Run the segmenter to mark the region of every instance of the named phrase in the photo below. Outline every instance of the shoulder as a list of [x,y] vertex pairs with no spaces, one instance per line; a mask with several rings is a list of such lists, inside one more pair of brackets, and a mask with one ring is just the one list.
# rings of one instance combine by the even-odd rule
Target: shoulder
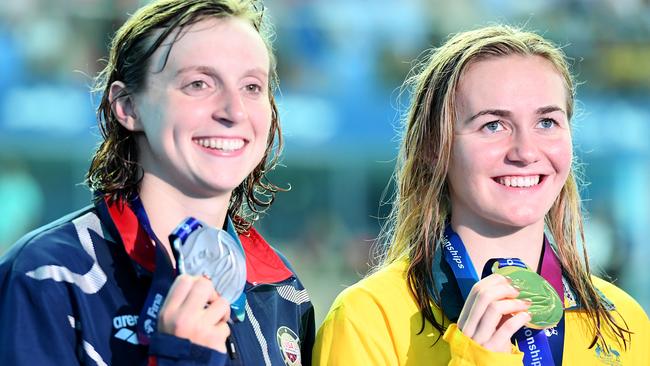
[[13,307],[33,307],[39,309],[44,306],[61,311],[65,308],[68,290],[68,283],[76,283],[84,292],[93,293],[103,285],[106,277],[99,267],[95,266],[94,245],[91,241],[94,235],[91,231],[102,231],[97,217],[92,209],[87,208],[64,217],[29,233],[12,246],[10,250],[0,258],[0,296],[3,300],[0,304],[0,308]]
[[358,365],[381,364],[402,364],[407,360],[415,364],[429,362],[440,351],[439,347],[432,347],[434,336],[432,326],[428,323],[424,323],[416,302],[410,292],[406,276],[407,261],[399,261],[380,269],[364,279],[346,289],[337,297],[319,330],[314,350],[315,358],[322,364],[341,364]]
[[407,263],[400,261],[391,264],[378,270],[360,281],[344,290],[337,298],[333,307],[337,306],[351,305],[360,302],[364,303],[370,301],[374,302],[381,306],[388,305],[394,301],[400,301],[409,295],[408,284],[406,280],[406,271]]
[[[647,315],[639,303],[631,296],[626,292],[612,283],[598,277],[592,275],[592,280],[595,287],[597,288],[622,316],[630,316],[634,319],[648,319]],[[627,318],[626,321],[630,322]]]
[[41,265],[62,264],[68,263],[74,258],[79,258],[78,254],[86,255],[81,244],[81,237],[86,236],[91,237],[90,230],[95,231],[98,235],[102,235],[101,225],[97,216],[91,206],[75,212],[34,230],[24,236],[11,246],[8,252],[0,258],[0,270],[4,271],[9,270],[20,272],[25,272]]
[[360,322],[364,323],[368,321],[375,323],[379,319],[383,319],[386,324],[399,323],[403,320],[407,325],[411,316],[419,311],[415,302],[409,290],[406,275],[407,262],[399,261],[382,268],[341,292],[335,300],[325,321],[344,322]]
[[[639,303],[631,296],[622,289],[611,283],[598,277],[592,276],[592,280],[595,286],[614,307],[615,310],[611,313],[616,320],[618,324],[626,328],[630,331],[630,340],[629,347],[622,352],[624,358],[631,361],[630,364],[639,364],[650,359],[650,350],[647,346],[650,342],[650,321],[647,314]],[[604,332],[605,336],[612,339],[618,338],[612,334],[610,329]]]

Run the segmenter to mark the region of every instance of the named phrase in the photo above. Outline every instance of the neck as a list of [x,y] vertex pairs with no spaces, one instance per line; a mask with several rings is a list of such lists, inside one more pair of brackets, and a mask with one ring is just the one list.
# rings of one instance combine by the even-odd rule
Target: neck
[[477,273],[480,275],[486,262],[492,258],[498,258],[515,257],[521,259],[531,270],[536,271],[539,263],[543,243],[544,231],[544,224],[543,220],[538,223],[521,228],[505,227],[498,227],[492,226],[487,230],[478,229],[474,226],[466,225],[463,223],[455,223],[452,215],[452,227],[456,233],[460,236],[469,254]]
[[220,196],[208,198],[190,197],[168,183],[153,175],[145,173],[141,182],[139,195],[148,217],[152,230],[165,247],[166,251],[171,255],[171,246],[167,239],[168,235],[187,217],[191,216],[211,226],[219,228],[224,227],[230,197]]

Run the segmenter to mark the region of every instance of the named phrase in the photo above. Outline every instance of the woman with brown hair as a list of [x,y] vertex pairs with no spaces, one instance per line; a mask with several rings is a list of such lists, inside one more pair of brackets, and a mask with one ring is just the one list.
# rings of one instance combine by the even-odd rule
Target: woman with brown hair
[[86,181],[94,194],[94,204],[24,236],[0,261],[0,365],[268,365],[309,363],[314,333],[313,309],[306,291],[284,257],[269,245],[252,226],[258,213],[270,206],[280,188],[269,182],[266,175],[273,168],[282,146],[280,125],[273,93],[277,85],[275,62],[270,44],[271,34],[260,2],[245,0],[155,0],[140,8],[119,28],[111,44],[107,65],[96,80],[101,99],[97,114],[103,141],[93,157]]
[[396,189],[392,213],[383,235],[386,242],[379,266],[368,277],[342,292],[336,300],[317,335],[313,365],[539,365],[568,365],[605,362],[612,364],[649,364],[650,325],[646,314],[632,298],[610,283],[591,275],[584,247],[582,219],[571,136],[571,119],[574,109],[574,85],[566,58],[560,49],[539,35],[506,26],[492,26],[457,34],[429,54],[407,83],[413,90],[395,173]]

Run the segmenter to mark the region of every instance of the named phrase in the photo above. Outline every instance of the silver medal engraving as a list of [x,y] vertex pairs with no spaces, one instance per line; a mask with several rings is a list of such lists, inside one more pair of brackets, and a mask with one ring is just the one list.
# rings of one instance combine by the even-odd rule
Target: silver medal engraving
[[180,272],[192,275],[207,275],[212,281],[217,292],[231,303],[238,299],[243,292],[246,281],[246,264],[244,255],[239,245],[228,232],[204,225],[191,233],[182,245],[176,245],[183,259],[179,261]]

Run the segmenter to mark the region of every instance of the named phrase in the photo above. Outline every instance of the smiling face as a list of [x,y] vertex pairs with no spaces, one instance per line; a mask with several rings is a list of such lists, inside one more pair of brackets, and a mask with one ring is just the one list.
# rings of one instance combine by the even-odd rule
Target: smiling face
[[472,63],[466,69],[460,79],[456,97],[457,105],[451,156],[447,176],[450,195],[452,218],[453,224],[472,227],[476,230],[498,227],[521,228],[532,225],[543,225],[544,217],[558,196],[569,174],[572,157],[572,146],[569,122],[567,116],[567,90],[563,79],[550,62],[539,56],[510,55],[490,58]]
[[[122,123],[129,129],[143,132],[138,135],[139,161],[145,173],[153,175],[191,197],[228,196],[260,162],[267,148],[272,112],[269,97],[269,73],[270,61],[267,49],[259,34],[248,22],[237,18],[207,18],[182,29],[177,40],[172,44],[168,38],[152,56],[144,90],[133,96],[133,122]],[[168,50],[168,60],[164,62]]]

